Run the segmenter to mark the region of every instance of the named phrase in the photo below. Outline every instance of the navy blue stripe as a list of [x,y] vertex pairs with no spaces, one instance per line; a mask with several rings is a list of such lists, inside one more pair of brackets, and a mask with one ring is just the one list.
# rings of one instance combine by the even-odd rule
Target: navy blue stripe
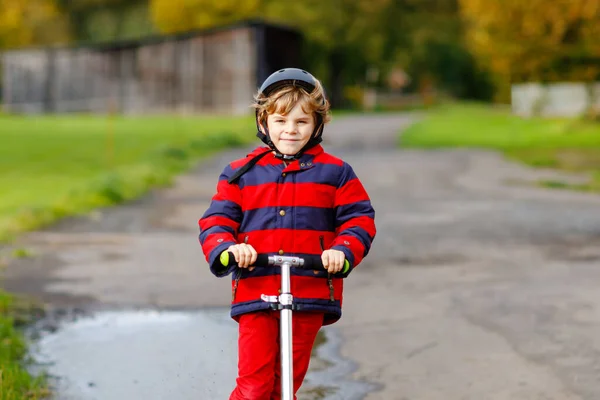
[[294,301],[298,303],[308,307],[309,306],[333,307],[337,306],[339,309],[340,303],[339,305],[339,300],[334,300],[332,303],[331,301],[327,299],[313,298],[294,298]]
[[219,181],[224,180],[228,180],[235,172],[231,165],[227,165],[222,172],[219,177]]
[[281,176],[283,169],[283,165],[256,165],[244,175],[240,179],[239,184],[240,188],[247,186],[254,186],[269,183],[279,182],[312,183],[316,183],[339,187],[339,179],[342,171],[340,166],[333,164],[324,164],[317,163],[313,167],[302,170],[288,173],[286,178]]
[[215,216],[221,216],[232,220],[239,223],[242,219],[243,214],[239,205],[234,202],[227,200],[213,200],[208,208],[202,217],[204,219]]
[[312,167],[296,174],[295,183],[316,183],[338,187],[339,178],[341,173],[341,167],[338,165],[317,163]]
[[201,244],[204,244],[205,240],[206,240],[207,236],[217,233],[227,233],[231,234],[235,236],[235,230],[229,226],[225,226],[217,225],[218,226],[213,226],[205,230],[200,233],[199,237]]
[[247,186],[253,186],[268,183],[276,182],[280,179],[284,166],[283,164],[277,165],[267,164],[269,165],[256,165],[244,174],[240,179],[238,184],[240,188]]
[[227,275],[234,271],[238,267],[230,267],[226,269],[222,266],[219,258],[222,252],[226,250],[230,246],[236,242],[224,242],[213,248],[209,255],[209,267],[211,271],[214,275],[218,277],[222,277]]
[[354,226],[347,229],[346,229],[342,232],[340,232],[340,235],[351,235],[357,238],[365,247],[369,247],[372,241],[371,237],[370,236],[367,231],[366,231],[362,228],[358,226]]
[[369,200],[364,200],[366,201],[357,202],[344,205],[337,207],[336,218],[337,226],[340,226],[349,220],[356,217],[363,216],[367,216],[374,219],[375,212]]
[[[300,306],[302,311],[325,312],[325,323],[333,323],[341,317],[342,313],[341,307],[338,300],[331,302],[327,300],[319,299],[298,299],[294,298],[294,301]],[[232,304],[230,316],[233,317],[252,312],[271,309],[270,304],[261,300],[255,300],[237,303]]]
[[[323,231],[335,231],[334,209],[329,208],[307,207],[287,207],[267,207],[245,211],[239,232],[249,232],[259,230],[286,229],[314,230]],[[279,215],[281,210],[286,211],[284,216]]]
[[350,181],[356,178],[357,178],[357,176],[350,165],[344,162],[342,169],[341,177],[340,179],[338,188],[342,187]]
[[270,304],[261,300],[253,300],[255,301],[242,302],[233,304],[231,308],[231,313],[229,314],[233,317],[244,314],[252,312],[271,309]]

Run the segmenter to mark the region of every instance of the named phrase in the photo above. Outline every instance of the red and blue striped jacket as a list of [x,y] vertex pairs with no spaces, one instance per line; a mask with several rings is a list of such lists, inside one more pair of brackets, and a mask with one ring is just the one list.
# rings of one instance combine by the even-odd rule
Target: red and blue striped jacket
[[[320,255],[324,249],[337,249],[344,253],[351,267],[344,277],[357,267],[368,253],[376,233],[373,208],[369,196],[349,164],[325,152],[318,144],[287,166],[272,154],[267,154],[235,183],[228,183],[228,179],[239,169],[256,156],[270,149],[260,146],[245,158],[230,163],[220,175],[215,194],[209,207],[199,221],[200,232],[199,240],[212,273],[220,277],[232,273],[232,318],[248,312],[269,309],[270,305],[261,299],[261,295],[277,295],[280,288],[279,268],[257,268],[252,271],[238,268],[223,269],[218,256],[231,245],[245,242],[253,246],[259,254],[279,254],[291,256]],[[325,326],[339,320],[342,311],[343,277],[331,277],[327,272],[291,269],[291,292],[299,310],[325,312]]]

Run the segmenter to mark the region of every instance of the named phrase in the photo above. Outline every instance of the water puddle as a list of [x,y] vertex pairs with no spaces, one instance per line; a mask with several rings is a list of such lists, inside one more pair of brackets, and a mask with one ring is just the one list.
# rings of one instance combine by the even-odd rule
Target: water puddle
[[[217,309],[191,312],[183,311],[134,310],[130,311],[104,311],[93,314],[61,319],[51,324],[52,329],[38,328],[35,341],[31,344],[31,355],[41,368],[49,374],[57,400],[130,400],[135,399],[156,400],[170,398],[181,400],[191,399],[227,399],[234,385],[237,363],[237,324],[229,318],[228,310]],[[304,400],[361,400],[372,387],[361,382],[349,381],[354,366],[339,356],[340,337],[331,326],[321,330],[308,375],[298,398]]]

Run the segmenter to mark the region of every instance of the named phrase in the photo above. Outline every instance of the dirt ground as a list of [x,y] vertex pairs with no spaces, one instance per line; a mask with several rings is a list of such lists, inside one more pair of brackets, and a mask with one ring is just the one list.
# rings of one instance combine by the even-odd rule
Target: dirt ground
[[[345,282],[344,315],[334,328],[342,338],[341,355],[357,365],[351,378],[374,384],[379,389],[367,395],[366,400],[506,400],[600,399],[600,196],[538,188],[530,184],[537,179],[558,176],[555,172],[532,169],[505,161],[496,153],[471,150],[402,150],[395,145],[397,132],[419,117],[414,114],[347,116],[326,127],[326,149],[349,162],[363,181],[374,202],[378,232],[370,255]],[[69,219],[43,231],[28,234],[17,244],[33,251],[34,258],[13,260],[6,269],[3,284],[8,290],[42,299],[53,309],[111,309],[141,306],[171,309],[191,309],[228,306],[230,299],[229,280],[212,277],[197,242],[197,222],[214,194],[217,177],[225,163],[246,153],[246,149],[237,149],[216,155],[177,180],[173,188],[157,191],[136,202],[96,212],[86,218]]]

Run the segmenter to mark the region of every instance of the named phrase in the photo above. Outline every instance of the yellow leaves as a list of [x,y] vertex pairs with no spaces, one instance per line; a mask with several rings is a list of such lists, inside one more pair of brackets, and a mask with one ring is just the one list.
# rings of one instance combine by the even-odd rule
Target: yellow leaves
[[257,13],[260,4],[260,0],[246,0],[242,1],[234,0],[151,0],[150,5],[152,18],[157,27],[164,32],[176,32],[188,30],[195,28],[206,28],[234,22],[243,19],[254,17]]
[[584,3],[582,10],[582,16],[587,19],[592,19],[600,13],[600,0],[588,0],[588,1]]
[[18,2],[12,2],[9,0],[2,0],[0,3],[0,46],[5,47],[17,45],[22,43],[26,44],[31,41],[29,32],[20,28],[23,23],[23,6]]
[[187,30],[193,28],[193,18],[186,6],[187,0],[151,0],[150,4],[151,16],[158,29],[164,32],[174,32]]
[[45,44],[63,42],[68,39],[68,26],[65,19],[60,13],[54,0],[0,0],[0,48],[7,48],[25,46],[35,44]]
[[[460,12],[466,26],[465,41],[480,61],[486,63],[499,79],[507,81],[518,80],[564,79],[573,77],[568,70],[552,71],[558,63],[580,56],[600,57],[600,45],[596,45],[600,32],[600,0],[459,0]],[[581,80],[600,74],[600,66],[580,66],[576,61],[570,69],[577,70]]]

